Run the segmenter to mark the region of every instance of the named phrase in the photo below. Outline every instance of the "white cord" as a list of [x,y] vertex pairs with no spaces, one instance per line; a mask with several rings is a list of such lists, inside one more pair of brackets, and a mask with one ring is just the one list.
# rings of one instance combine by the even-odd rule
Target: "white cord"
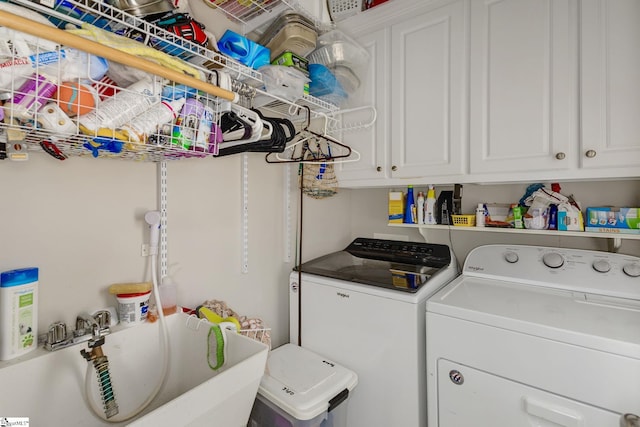
[[155,398],[165,384],[169,365],[169,338],[164,315],[158,289],[157,260],[157,249],[151,257],[151,264],[153,288],[160,324],[160,338],[163,355],[163,363],[161,376],[155,388],[146,400],[135,410],[131,413],[123,417],[106,418],[106,417],[90,396],[91,386],[92,363],[88,362],[85,377],[85,398],[88,405],[96,416],[102,420],[111,423],[118,423],[132,419],[144,411]]

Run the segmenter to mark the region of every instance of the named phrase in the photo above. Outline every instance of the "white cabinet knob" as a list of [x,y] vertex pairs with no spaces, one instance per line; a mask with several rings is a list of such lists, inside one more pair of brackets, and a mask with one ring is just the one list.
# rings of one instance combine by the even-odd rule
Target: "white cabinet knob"
[[588,150],[585,152],[585,156],[588,158],[594,158],[596,155],[597,154],[595,150]]
[[558,152],[555,156],[556,159],[561,160],[565,159],[566,155],[564,152]]
[[376,169],[377,172],[381,172],[382,171],[382,167],[381,166],[377,166]]
[[392,171],[396,171],[397,170],[397,166],[393,165],[391,168]]

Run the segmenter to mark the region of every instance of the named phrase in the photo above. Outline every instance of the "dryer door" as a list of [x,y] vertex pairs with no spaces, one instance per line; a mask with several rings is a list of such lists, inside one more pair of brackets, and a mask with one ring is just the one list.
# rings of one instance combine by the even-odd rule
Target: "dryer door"
[[472,368],[442,359],[438,361],[438,411],[439,427],[456,427],[463,426],[486,427],[556,427],[560,426],[587,427],[618,426],[621,414],[615,413],[591,406]]

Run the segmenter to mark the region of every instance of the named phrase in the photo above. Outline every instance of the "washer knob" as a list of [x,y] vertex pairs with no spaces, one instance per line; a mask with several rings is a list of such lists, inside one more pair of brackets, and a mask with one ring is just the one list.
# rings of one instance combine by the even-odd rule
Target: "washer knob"
[[610,272],[611,266],[607,260],[600,259],[593,262],[592,266],[595,271],[602,273]]
[[630,263],[623,266],[623,272],[629,276],[632,277],[636,277],[640,276],[640,264],[636,263]]
[[505,260],[509,263],[514,263],[518,262],[519,258],[517,253],[512,251],[508,251],[510,252],[506,252],[504,256]]
[[563,258],[559,253],[555,252],[550,252],[543,255],[543,263],[548,267],[553,268],[557,268],[561,267],[564,263],[564,259]]

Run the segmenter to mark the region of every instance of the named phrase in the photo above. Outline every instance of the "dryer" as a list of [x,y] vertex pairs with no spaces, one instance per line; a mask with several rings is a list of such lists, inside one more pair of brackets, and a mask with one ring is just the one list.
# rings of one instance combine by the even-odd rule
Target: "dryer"
[[457,265],[448,246],[433,244],[375,239],[358,238],[343,250],[303,263],[300,272],[293,272],[290,277],[291,317],[290,341],[297,344],[300,331],[302,347],[328,358],[356,372],[359,383],[349,398],[347,421],[348,427],[426,427],[426,397],[425,306],[427,298],[458,275]]
[[640,414],[640,258],[604,252],[531,246],[489,245],[476,248],[467,256],[462,274],[429,299],[426,313],[428,406],[429,427],[456,427],[468,425],[479,427],[558,426],[619,427],[625,413]]

